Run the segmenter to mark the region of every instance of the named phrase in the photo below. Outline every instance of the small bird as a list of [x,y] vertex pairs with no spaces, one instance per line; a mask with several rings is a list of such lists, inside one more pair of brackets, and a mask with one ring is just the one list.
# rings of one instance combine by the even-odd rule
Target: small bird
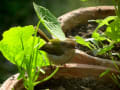
[[71,60],[74,55],[75,51],[75,42],[73,40],[67,39],[63,41],[61,41],[57,39],[52,39],[54,40],[49,40],[51,41],[47,43],[40,49],[46,51],[47,53],[47,55],[49,59],[52,63],[57,65],[61,64],[65,64],[67,62]]
[[51,39],[49,40],[47,36],[40,30],[38,30],[39,35],[46,41],[46,43],[42,48],[41,46],[40,50],[44,50],[47,54],[48,57],[51,63],[52,62],[54,64],[59,65],[64,64],[71,60],[75,53],[75,48],[76,44],[75,41],[74,41],[70,39],[66,38],[66,40],[62,41],[58,39]]

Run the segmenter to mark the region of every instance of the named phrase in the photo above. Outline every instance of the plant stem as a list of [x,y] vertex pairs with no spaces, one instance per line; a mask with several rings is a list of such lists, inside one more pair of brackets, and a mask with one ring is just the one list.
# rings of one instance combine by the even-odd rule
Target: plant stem
[[47,77],[39,81],[39,83],[45,82],[46,81],[53,77],[59,69],[59,67],[55,67],[57,68]]
[[28,90],[34,90],[34,86],[33,85],[29,85]]

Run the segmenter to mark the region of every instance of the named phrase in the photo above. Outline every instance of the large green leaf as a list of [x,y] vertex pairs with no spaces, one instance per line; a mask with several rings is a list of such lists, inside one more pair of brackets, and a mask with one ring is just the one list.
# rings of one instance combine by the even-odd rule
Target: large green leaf
[[[42,52],[38,54],[36,54],[37,50],[35,50],[37,46],[38,47],[40,48],[45,42],[41,39],[37,37],[36,36],[34,41],[33,39],[35,38],[32,36],[35,32],[34,28],[31,24],[30,26],[20,27],[16,27],[10,28],[7,32],[6,30],[3,34],[3,38],[0,42],[0,50],[7,59],[14,64],[21,65],[22,61],[23,63],[23,67],[25,67],[25,65],[29,63],[30,57],[33,51],[32,47],[33,45],[33,40],[34,42],[34,54],[37,55],[38,55],[37,58],[37,65],[40,66],[43,62],[43,58],[41,58],[45,55],[41,55],[42,53]],[[34,57],[33,59],[33,65],[35,65],[34,61],[35,59]],[[43,65],[48,65],[48,61],[45,61],[47,62]]]
[[33,3],[35,11],[36,11],[38,17],[41,21],[42,23],[49,32],[56,38],[57,38],[61,40],[65,40],[65,36],[62,30],[59,22],[58,22],[56,17],[47,9],[34,3]]

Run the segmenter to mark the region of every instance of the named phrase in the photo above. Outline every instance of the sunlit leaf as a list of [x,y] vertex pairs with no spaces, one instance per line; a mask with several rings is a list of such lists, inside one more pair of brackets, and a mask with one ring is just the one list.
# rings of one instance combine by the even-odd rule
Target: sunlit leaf
[[[26,64],[29,63],[30,58],[32,50],[33,40],[33,36],[32,36],[35,32],[34,28],[31,24],[30,26],[20,27],[15,27],[11,28],[3,33],[3,38],[0,42],[0,50],[3,54],[11,63],[19,65],[19,66],[23,64],[21,63],[24,62],[23,65],[24,68]],[[38,54],[37,63],[38,67],[40,65],[42,65],[40,64],[47,65],[48,65],[48,61],[46,61],[46,64],[44,62],[44,64],[43,63],[42,59],[42,55]],[[35,39],[34,45],[36,46],[38,43],[38,39],[40,44],[38,45],[39,49],[42,45],[44,45],[45,42],[41,39],[40,40],[37,36]],[[35,58],[33,58],[33,67],[35,64]],[[34,54],[36,55],[36,50]]]
[[109,25],[108,26],[105,33],[108,37],[109,38],[117,42],[120,42],[120,19],[118,18],[116,19],[114,20],[116,21],[114,21]]
[[110,72],[110,70],[108,68],[107,70],[103,72],[98,76],[101,78]]
[[96,40],[105,40],[105,37],[101,35],[97,32],[99,28],[105,25],[107,25],[108,26],[110,21],[117,19],[116,18],[116,16],[110,16],[102,20],[94,20],[100,25],[98,25],[92,34],[92,38],[94,38]]
[[102,20],[95,20],[97,24],[98,23],[99,24],[95,30],[96,31],[101,27],[105,25],[109,25],[109,22],[116,19],[116,16],[109,16],[104,19]]
[[38,17],[41,21],[41,22],[45,27],[47,31],[48,29],[48,33],[49,32],[56,38],[60,39],[61,40],[65,40],[66,39],[64,34],[62,30],[59,22],[58,22],[56,17],[47,9],[34,3],[33,4],[33,5]]
[[82,44],[80,45],[86,46],[91,49],[92,49],[90,46],[90,42],[85,41],[85,39],[81,38],[83,37],[77,36],[75,38],[77,43]]

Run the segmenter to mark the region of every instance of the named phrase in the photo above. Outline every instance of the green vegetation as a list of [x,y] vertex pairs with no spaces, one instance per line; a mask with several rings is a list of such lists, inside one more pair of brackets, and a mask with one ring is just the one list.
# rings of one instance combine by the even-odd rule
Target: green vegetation
[[[102,20],[90,20],[92,21],[96,21],[94,22],[98,23],[98,25],[92,34],[92,37],[87,40],[87,41],[83,39],[81,41],[81,37],[77,36],[74,38],[76,38],[76,42],[80,44],[88,47],[89,48],[90,48],[94,55],[110,55],[110,56],[114,63],[115,57],[114,59],[114,55],[117,55],[119,58],[120,60],[120,53],[118,52],[112,53],[111,51],[115,46],[115,45],[120,43],[120,2],[119,0],[115,1],[117,0],[113,0],[113,1],[115,8],[116,16],[110,16]],[[115,83],[120,87],[120,81],[119,83],[120,78],[120,74],[116,75],[113,72],[112,75],[109,77],[112,78]],[[106,30],[102,33],[98,33],[98,30],[103,26],[105,25],[107,26]],[[108,73],[109,73],[110,70],[107,70],[101,74],[100,77],[102,77]],[[120,69],[115,62],[114,65],[115,66],[117,71],[120,73]],[[103,42],[107,42],[107,44],[105,43]]]
[[[17,66],[20,73],[18,79],[23,79],[25,88],[29,90],[34,90],[34,86],[47,80],[51,78],[57,72],[59,68],[57,67],[48,77],[41,79],[43,80],[37,81],[37,80],[40,73],[45,74],[45,71],[41,68],[43,67],[51,65],[50,64],[45,52],[41,50],[39,50],[45,43],[45,42],[42,38],[38,37],[37,36],[37,32],[39,28],[40,24],[42,24],[46,29],[49,32],[56,38],[60,40],[64,40],[66,39],[64,34],[61,29],[60,25],[55,16],[53,16],[51,12],[45,8],[34,3],[33,3],[35,11],[39,19],[36,30],[33,25],[30,25],[22,27],[18,26],[19,27],[13,27],[3,33],[3,38],[0,42],[0,50],[6,59],[10,60],[9,61]],[[117,2],[119,3],[115,2],[114,3],[116,10],[116,15],[118,16],[112,16],[108,17],[103,20],[96,20],[96,22],[100,24],[98,26],[96,29],[93,33],[91,38],[93,38],[87,41],[82,38],[77,36],[76,38],[76,42],[85,46],[86,46],[92,50],[95,55],[100,54],[98,55],[104,54],[109,51],[113,48],[115,44],[120,42],[120,37],[119,39],[120,33],[120,29],[119,31],[120,23],[120,12],[119,14],[120,8],[120,1]],[[112,74],[111,77],[114,80],[116,84],[120,86],[119,82],[118,81],[120,76]],[[101,34],[99,32],[98,34],[98,29],[104,25],[107,25],[107,28],[105,32]],[[101,77],[109,72],[109,70],[107,70],[107,71],[101,74]],[[115,64],[116,69],[120,72],[119,67]],[[104,45],[103,41],[107,41],[109,44],[105,45],[107,44]],[[112,21],[110,24],[109,22],[112,20]],[[120,56],[118,52],[118,56]],[[111,55],[113,54],[111,53],[110,53]],[[82,0],[84,1],[86,0]],[[99,44],[100,42],[100,46]]]
[[47,66],[50,65],[50,64],[45,52],[40,50],[39,50],[45,43],[45,41],[39,37],[37,37],[37,32],[40,24],[42,23],[45,28],[55,37],[58,39],[63,40],[65,39],[65,36],[61,29],[60,25],[56,18],[45,8],[41,6],[36,5],[38,4],[33,3],[35,10],[39,18],[39,21],[37,25],[37,26],[36,30],[33,25],[30,25],[22,27],[18,26],[19,27],[13,27],[3,33],[3,38],[0,42],[0,50],[7,59],[12,63],[18,66],[18,70],[20,73],[18,79],[23,79],[24,81],[24,85],[27,90],[34,90],[34,86],[39,83],[40,83],[49,79],[57,72],[59,68],[58,67],[47,77],[39,81],[37,81],[38,77],[40,73],[45,74],[44,70],[42,68],[43,66]]

